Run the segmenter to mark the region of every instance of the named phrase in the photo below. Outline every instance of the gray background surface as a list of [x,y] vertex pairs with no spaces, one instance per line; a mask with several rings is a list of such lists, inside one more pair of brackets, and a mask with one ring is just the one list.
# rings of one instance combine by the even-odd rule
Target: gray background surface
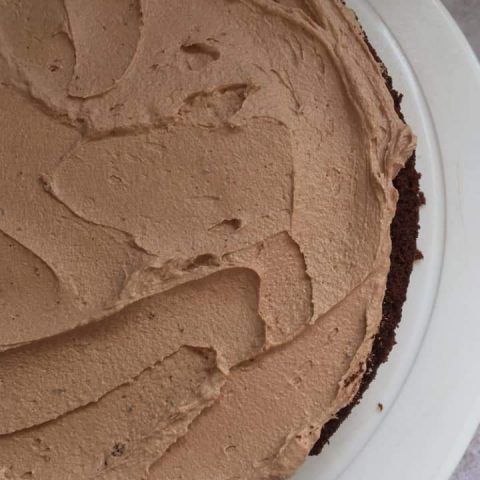
[[[477,55],[480,59],[480,0],[443,0],[443,2],[449,10],[466,35]],[[474,439],[453,476],[451,480],[480,480],[480,428]]]

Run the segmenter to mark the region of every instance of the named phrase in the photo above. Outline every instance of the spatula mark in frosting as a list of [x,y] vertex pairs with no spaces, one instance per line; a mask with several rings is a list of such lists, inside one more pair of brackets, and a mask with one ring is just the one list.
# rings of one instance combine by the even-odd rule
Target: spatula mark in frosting
[[229,218],[231,219],[226,219],[210,227],[210,230],[217,229],[221,229],[225,231],[226,232],[233,233],[241,228],[243,224],[242,220],[239,218]]
[[[0,436],[47,422],[96,401],[108,392],[133,379],[145,369],[169,356],[184,345],[212,348],[216,354],[216,363],[219,369],[227,371],[236,364],[254,356],[261,351],[265,342],[265,325],[258,313],[260,278],[253,270],[245,268],[229,268],[198,280],[187,282],[171,290],[136,302],[101,322],[90,325],[4,353],[0,365],[0,381],[3,399],[0,403]],[[42,381],[32,390],[33,381],[41,377]],[[123,365],[112,370],[111,365]],[[17,414],[10,415],[13,408]]]
[[228,123],[235,114],[240,111],[246,99],[255,88],[251,85],[239,83],[220,87],[210,91],[193,93],[186,98],[182,106],[179,110],[178,115],[182,121],[205,127],[217,127]]
[[[260,273],[260,286],[258,311],[265,325],[265,350],[290,340],[313,320],[312,287],[311,280],[306,271],[305,259],[298,245],[288,232],[284,231],[252,247],[224,255],[223,260],[226,264],[252,266]],[[279,257],[282,261],[278,262]]]
[[180,48],[182,52],[186,55],[186,63],[189,69],[194,70],[199,70],[205,67],[210,63],[220,59],[220,51],[214,46],[205,42],[185,42]]
[[[281,124],[265,119],[255,119],[247,126],[237,129],[226,127],[207,129],[187,124],[168,129],[158,129],[146,134],[112,137],[86,143],[75,150],[52,173],[51,193],[80,217],[87,221],[120,230],[132,235],[138,245],[147,251],[158,256],[159,264],[174,258],[190,258],[205,252],[218,255],[254,244],[263,239],[288,229],[290,225],[293,185],[293,161],[289,130]],[[240,215],[245,221],[245,226],[232,235],[211,226]],[[221,196],[222,202],[205,201],[210,196]],[[179,244],[178,238],[192,238],[191,242]]]
[[140,39],[142,24],[142,13],[140,0],[103,0],[99,2],[95,0],[64,0],[69,22],[72,39],[75,51],[75,62],[74,73],[69,86],[68,92],[71,96],[85,98],[99,95],[113,88],[126,72],[134,59]]
[[[18,478],[26,469],[34,471],[37,478],[74,478],[142,479],[149,466],[179,438],[186,433],[191,422],[218,397],[225,378],[216,367],[215,352],[209,349],[186,346],[178,349],[162,361],[153,363],[135,377],[134,381],[123,383],[97,401],[52,422],[20,432],[15,436],[0,436],[0,465],[10,465],[13,458],[17,460],[10,469],[13,478]],[[73,466],[72,461],[73,453],[78,461]],[[90,442],[93,436],[96,442]]]

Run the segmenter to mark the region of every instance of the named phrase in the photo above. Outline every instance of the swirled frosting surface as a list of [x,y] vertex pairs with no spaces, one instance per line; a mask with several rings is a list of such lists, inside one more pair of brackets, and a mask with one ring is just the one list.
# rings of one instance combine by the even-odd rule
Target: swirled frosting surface
[[244,480],[288,478],[302,462],[327,421],[352,400],[358,390],[381,318],[390,252],[390,227],[398,197],[391,181],[414,150],[414,136],[397,115],[379,65],[371,55],[353,13],[335,0],[0,0],[0,473],[7,479]]

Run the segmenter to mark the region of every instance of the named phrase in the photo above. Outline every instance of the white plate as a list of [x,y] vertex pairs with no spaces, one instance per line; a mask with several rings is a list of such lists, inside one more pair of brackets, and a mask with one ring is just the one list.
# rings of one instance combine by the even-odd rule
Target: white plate
[[[372,43],[389,69],[397,89],[404,93],[403,111],[419,138],[417,167],[423,174],[421,185],[427,199],[427,206],[422,208],[419,246],[426,258],[415,266],[398,336],[398,345],[363,399],[319,457],[309,459],[294,480],[448,480],[480,421],[480,309],[475,309],[480,300],[480,66],[462,34],[439,0],[349,0],[348,4],[355,9]],[[378,412],[377,403],[384,404],[383,412]]]

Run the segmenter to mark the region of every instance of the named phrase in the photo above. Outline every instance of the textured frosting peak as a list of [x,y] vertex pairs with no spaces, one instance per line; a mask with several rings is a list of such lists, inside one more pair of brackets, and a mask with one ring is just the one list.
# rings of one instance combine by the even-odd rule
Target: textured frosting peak
[[249,480],[287,477],[300,465],[326,423],[356,395],[381,317],[381,304],[389,269],[390,227],[398,197],[391,181],[414,149],[414,136],[397,116],[380,68],[370,53],[353,14],[337,0],[104,0],[22,0],[0,3],[0,267],[0,470],[7,479],[88,479]]

